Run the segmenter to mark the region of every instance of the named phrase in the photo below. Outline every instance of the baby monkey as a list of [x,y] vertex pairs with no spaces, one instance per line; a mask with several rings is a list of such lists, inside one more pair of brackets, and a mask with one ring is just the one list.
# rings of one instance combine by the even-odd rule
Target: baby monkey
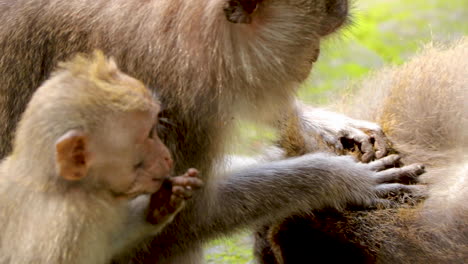
[[[12,153],[0,163],[0,263],[92,263],[108,263],[117,252],[127,252],[137,243],[161,230],[182,208],[185,202],[202,183],[195,169],[190,169],[182,176],[168,178],[173,165],[169,151],[158,136],[158,113],[161,107],[149,90],[139,81],[121,72],[113,61],[105,58],[101,52],[96,52],[89,57],[79,55],[69,62],[61,63],[50,79],[39,88],[30,101],[17,129]],[[154,210],[149,212],[149,203]]]

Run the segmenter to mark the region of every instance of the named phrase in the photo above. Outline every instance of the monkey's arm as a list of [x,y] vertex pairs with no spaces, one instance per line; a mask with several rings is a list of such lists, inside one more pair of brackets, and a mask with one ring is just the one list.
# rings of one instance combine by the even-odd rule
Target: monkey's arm
[[417,194],[421,193],[420,186],[410,186],[392,182],[398,182],[400,178],[407,174],[418,175],[424,171],[421,167],[414,165],[397,169],[383,170],[397,161],[397,157],[393,155],[368,164],[357,163],[349,156],[333,156],[321,153],[304,155],[300,157],[277,161],[245,168],[232,173],[225,180],[221,181],[213,192],[212,201],[205,208],[202,222],[192,226],[198,228],[194,231],[197,237],[214,236],[240,228],[253,227],[283,218],[294,213],[307,212],[311,210],[329,207],[341,209],[351,204],[361,206],[374,206],[380,203],[389,203],[389,201],[380,199],[389,193],[402,191]]
[[214,238],[227,235],[243,228],[255,228],[284,218],[293,214],[326,207],[332,207],[341,209],[348,205],[374,206],[380,203],[389,204],[390,202],[381,198],[392,192],[404,191],[416,195],[424,196],[424,189],[418,185],[409,186],[391,182],[400,182],[404,176],[411,175],[416,178],[424,170],[417,165],[384,170],[398,160],[395,155],[367,164],[358,163],[352,158],[348,156],[333,156],[322,153],[317,153],[289,159],[259,164],[255,164],[255,160],[241,160],[241,164],[236,171],[229,173],[225,178],[206,186],[205,191],[200,193],[192,200],[193,204],[180,212],[180,214],[200,214],[198,218],[176,217],[173,224],[168,225],[151,244],[156,247],[161,247],[166,244],[175,245],[167,255],[175,255],[190,249],[193,245],[182,241],[208,241]]
[[390,145],[382,130],[378,124],[362,120],[356,120],[340,114],[322,109],[310,107],[299,102],[296,102],[284,117],[284,120],[279,123],[281,134],[279,143],[281,147],[285,149],[288,156],[294,156],[301,155],[308,152],[330,150],[338,154],[344,154],[344,149],[353,150],[356,146],[361,155],[358,155],[363,162],[368,162],[374,158],[383,158],[388,152]]

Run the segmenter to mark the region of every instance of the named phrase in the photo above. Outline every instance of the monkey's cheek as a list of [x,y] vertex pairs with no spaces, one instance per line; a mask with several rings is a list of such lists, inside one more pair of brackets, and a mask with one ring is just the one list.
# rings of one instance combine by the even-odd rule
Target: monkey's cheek
[[143,190],[144,188],[145,192],[150,194],[153,193],[157,192],[162,186],[164,179],[163,177],[157,177],[155,178],[151,178],[144,182],[142,188]]

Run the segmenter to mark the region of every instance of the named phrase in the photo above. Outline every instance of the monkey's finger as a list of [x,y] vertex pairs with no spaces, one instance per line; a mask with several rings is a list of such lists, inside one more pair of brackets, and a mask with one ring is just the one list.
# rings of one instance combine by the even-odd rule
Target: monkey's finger
[[195,178],[193,178],[188,187],[190,187],[194,189],[198,189],[202,187],[203,187],[204,183],[201,179]]
[[187,170],[186,175],[190,177],[197,177],[199,176],[199,172],[198,170],[194,168],[191,168]]
[[176,211],[181,208],[181,207],[185,205],[185,199],[181,197],[176,195],[172,195],[171,198],[170,203],[171,213],[175,212]]
[[335,150],[339,152],[339,153],[343,153],[344,151],[344,147],[341,141],[339,140],[337,140],[334,145]]
[[412,164],[407,166],[399,168],[393,168],[379,172],[377,174],[377,183],[393,183],[397,182],[404,183],[414,183],[418,182],[418,177],[425,172],[425,167],[421,164]]
[[387,137],[385,135],[382,130],[374,130],[371,132],[371,136],[374,140],[374,146],[376,150],[375,155],[378,160],[388,154],[388,147],[389,145]]
[[172,190],[173,194],[174,195],[178,196],[182,198],[190,198],[192,196],[193,192],[194,191],[190,188],[189,188],[182,186],[174,186]]
[[361,161],[366,163],[370,161],[374,158],[375,153],[374,152],[373,145],[371,142],[371,138],[367,135],[366,134],[361,132],[362,131],[358,131],[354,132],[356,133],[352,138],[356,143],[359,147],[359,148],[362,153]]
[[382,184],[377,186],[376,189],[376,193],[378,197],[384,198],[390,196],[395,196],[401,193],[407,193],[414,197],[421,198],[425,198],[427,195],[427,186],[423,185],[406,185],[398,183],[390,183],[388,184]]
[[171,179],[173,186],[178,186],[189,187],[189,186],[194,189],[198,189],[202,187],[203,185],[203,181],[200,179],[195,177],[179,176]]
[[337,139],[335,136],[333,136],[326,134],[321,134],[321,136],[326,143],[331,146],[337,151],[341,153],[344,149],[344,147],[341,141],[342,138],[347,138],[344,136]]
[[181,186],[174,186],[173,189],[173,195],[180,197],[184,199],[188,199],[192,197],[193,195],[193,190],[190,188],[185,188]]
[[389,168],[395,167],[399,162],[401,158],[399,155],[393,154],[388,156],[372,162],[368,164],[371,170],[378,171],[376,172],[382,171]]

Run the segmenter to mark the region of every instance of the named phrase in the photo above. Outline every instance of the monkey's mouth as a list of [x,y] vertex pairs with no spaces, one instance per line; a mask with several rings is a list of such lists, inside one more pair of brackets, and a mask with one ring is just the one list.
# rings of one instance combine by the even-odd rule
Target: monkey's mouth
[[130,200],[138,196],[138,194],[136,192],[134,193],[121,192],[111,191],[111,194],[114,199],[121,200]]
[[118,199],[126,199],[130,200],[135,198],[141,195],[152,194],[158,191],[162,186],[166,178],[170,177],[171,176],[168,176],[164,177],[154,177],[142,184],[140,180],[135,179],[127,190],[119,192],[117,191],[113,191],[112,193],[113,197],[117,198]]

